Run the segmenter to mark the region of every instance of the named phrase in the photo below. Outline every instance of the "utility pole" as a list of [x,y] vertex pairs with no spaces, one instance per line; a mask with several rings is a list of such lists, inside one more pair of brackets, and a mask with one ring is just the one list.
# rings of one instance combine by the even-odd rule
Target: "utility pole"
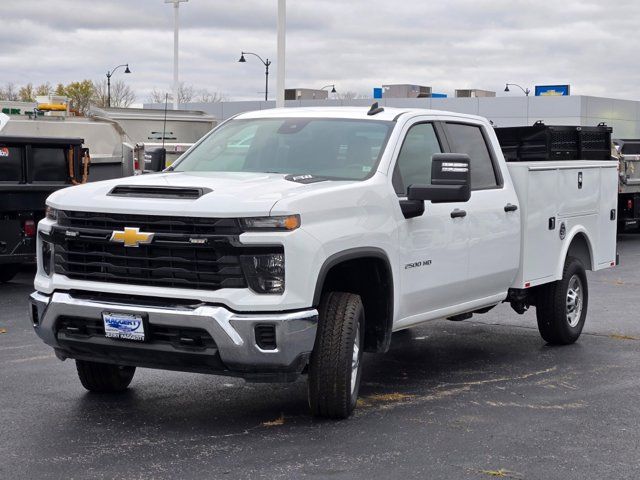
[[182,2],[186,2],[189,0],[164,0],[165,3],[172,3],[174,8],[174,52],[173,75],[173,109],[178,110],[179,75],[179,69],[178,65],[179,57],[179,4]]
[[285,106],[284,94],[285,92],[285,65],[286,43],[286,0],[278,0],[277,40],[277,84],[276,107],[281,108]]

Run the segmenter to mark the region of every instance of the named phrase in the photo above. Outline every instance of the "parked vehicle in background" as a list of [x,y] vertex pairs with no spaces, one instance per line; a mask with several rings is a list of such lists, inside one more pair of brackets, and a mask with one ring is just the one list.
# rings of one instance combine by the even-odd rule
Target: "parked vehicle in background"
[[45,215],[45,200],[53,192],[70,185],[86,183],[90,174],[90,159],[88,149],[83,148],[83,139],[75,138],[18,137],[0,135],[0,282],[10,281],[18,272],[22,263],[34,263],[36,256],[36,225]]
[[632,232],[640,230],[640,139],[613,139],[614,149],[613,156],[619,160],[619,182],[618,209],[619,213],[618,228],[618,232],[622,233],[627,232]]
[[251,381],[292,381],[302,374],[308,375],[308,400],[314,416],[347,418],[355,408],[362,371],[362,352],[386,352],[393,333],[435,319],[463,320],[487,312],[505,300],[520,314],[534,305],[542,339],[552,344],[571,344],[580,337],[589,307],[586,270],[599,270],[616,265],[617,163],[594,160],[523,161],[516,155],[507,164],[492,125],[484,118],[440,111],[382,108],[375,104],[370,108],[275,109],[241,114],[218,127],[163,173],[89,184],[55,193],[48,198],[48,217],[38,225],[38,267],[30,311],[34,329],[61,359],[75,359],[80,382],[91,392],[117,392],[128,388],[137,366],[239,376]]
[[133,175],[145,171],[144,160],[145,153],[160,147],[165,147],[167,155],[167,165],[169,165],[216,125],[216,119],[202,112],[181,110],[177,111],[169,110],[165,114],[164,110],[127,108],[92,108],[86,117],[74,116],[62,111],[39,111],[35,102],[12,102],[0,101],[0,111],[5,112],[8,118],[4,123],[0,122],[0,135],[39,137],[76,137],[85,139],[85,146],[92,151],[92,176],[90,181],[95,181]]

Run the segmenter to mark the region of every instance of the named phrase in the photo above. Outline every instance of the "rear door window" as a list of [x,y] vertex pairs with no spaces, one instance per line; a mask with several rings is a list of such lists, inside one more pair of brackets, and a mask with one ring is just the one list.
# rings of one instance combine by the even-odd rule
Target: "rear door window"
[[479,190],[492,188],[496,188],[499,184],[491,155],[480,126],[455,123],[447,123],[447,137],[451,145],[452,153],[468,154],[470,158],[471,176],[471,182],[472,190]]

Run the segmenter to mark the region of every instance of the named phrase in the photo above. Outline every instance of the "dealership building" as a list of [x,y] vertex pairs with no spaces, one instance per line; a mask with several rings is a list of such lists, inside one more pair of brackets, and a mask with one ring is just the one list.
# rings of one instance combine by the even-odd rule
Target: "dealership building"
[[[423,108],[471,114],[486,117],[499,127],[531,125],[540,119],[549,125],[571,125],[594,126],[602,122],[613,128],[613,137],[618,138],[640,138],[640,101],[578,95],[574,96],[516,96],[514,91],[514,96],[476,96],[445,98],[437,98],[432,96],[420,98],[383,97],[379,99],[357,99],[349,100],[327,99],[307,99],[289,100],[285,102],[287,107],[348,106],[370,106],[373,101],[377,101],[382,106],[405,108]],[[275,101],[234,101],[215,103],[186,103],[180,107],[184,109],[203,111],[222,121],[242,112],[275,108]],[[162,104],[145,104],[145,108],[164,108]],[[483,91],[467,90],[464,92],[485,92]]]

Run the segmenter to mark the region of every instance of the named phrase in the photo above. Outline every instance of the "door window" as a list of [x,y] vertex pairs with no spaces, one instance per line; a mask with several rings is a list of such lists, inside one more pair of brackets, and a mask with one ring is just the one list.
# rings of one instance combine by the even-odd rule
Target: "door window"
[[398,195],[406,195],[408,187],[413,184],[428,185],[431,183],[431,169],[432,155],[438,153],[443,153],[434,129],[433,124],[429,123],[412,125],[406,136],[398,156],[392,179],[394,188]]
[[471,163],[471,182],[472,190],[478,190],[498,187],[498,183],[492,159],[483,134],[481,128],[477,126],[470,125],[449,123],[447,126],[448,138],[451,144],[452,152],[469,155]]

